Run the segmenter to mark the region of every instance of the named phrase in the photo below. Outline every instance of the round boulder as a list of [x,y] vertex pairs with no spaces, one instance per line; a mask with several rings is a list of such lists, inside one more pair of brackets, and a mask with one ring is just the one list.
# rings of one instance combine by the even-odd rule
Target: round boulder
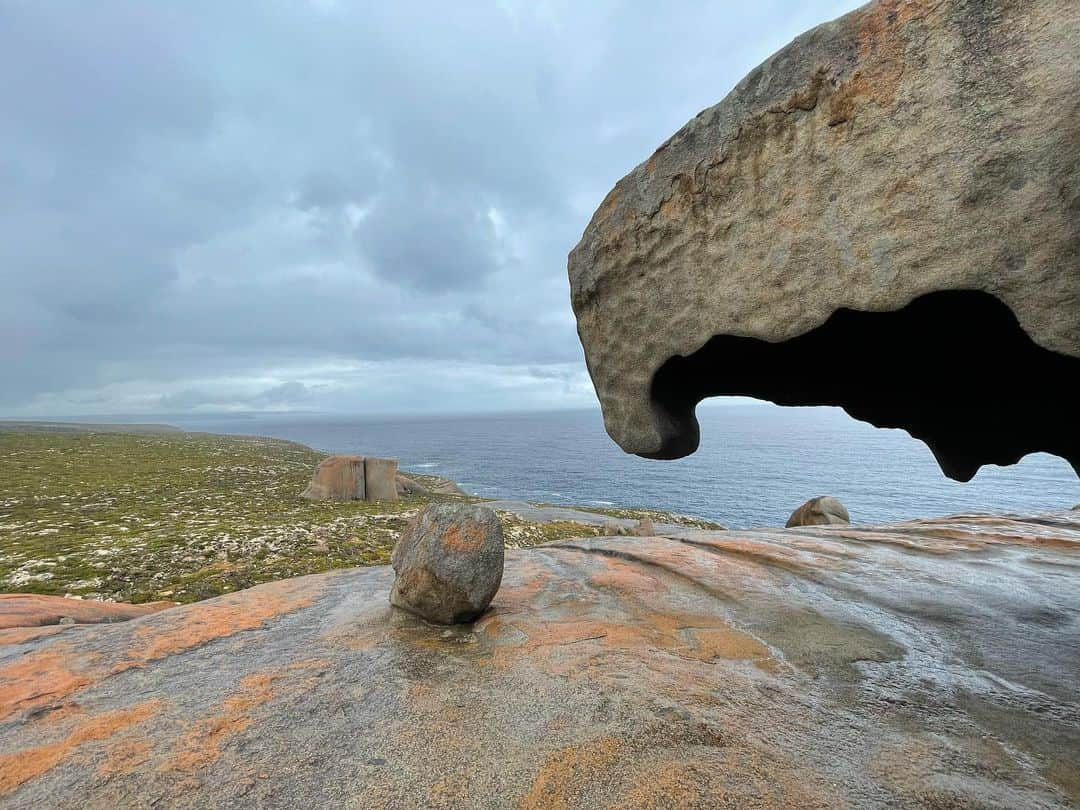
[[396,545],[391,558],[396,577],[390,596],[390,603],[438,624],[470,623],[484,612],[497,591],[502,579],[504,560],[504,540],[500,522],[492,510],[480,506],[451,504],[435,504],[428,507],[408,526]]
[[850,518],[846,509],[840,501],[830,496],[821,496],[810,499],[795,510],[789,518],[786,524],[786,528],[805,526],[839,524],[850,524]]

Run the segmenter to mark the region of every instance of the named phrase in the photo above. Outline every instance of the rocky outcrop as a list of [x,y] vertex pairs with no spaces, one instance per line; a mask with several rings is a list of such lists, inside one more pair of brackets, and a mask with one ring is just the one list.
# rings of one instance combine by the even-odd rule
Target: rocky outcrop
[[374,501],[384,500],[391,501],[397,500],[397,462],[393,459],[366,457],[365,462],[365,483],[367,500]]
[[404,475],[398,474],[396,478],[397,495],[402,496],[411,495],[426,496],[431,494],[430,490],[418,482]]
[[930,445],[947,475],[966,481],[983,463],[1008,464],[1030,451],[1049,450],[1080,466],[1080,442],[1070,390],[1080,376],[1080,80],[1080,6],[1072,0],[946,0],[879,0],[803,35],[747,75],[723,101],[699,114],[615,186],[599,208],[569,260],[573,308],[608,432],[626,452],[668,459],[694,452],[699,439],[694,407],[703,396],[746,394],[782,404],[839,404],[855,417],[880,426],[904,428]]
[[460,495],[464,496],[468,494],[457,485],[454,481],[436,476],[429,476],[430,483],[428,486],[429,492],[437,494]]
[[631,532],[625,525],[613,520],[608,520],[601,524],[601,530],[604,536],[625,536]]
[[433,504],[411,522],[393,550],[392,563],[396,577],[390,596],[390,603],[431,621],[444,624],[467,623],[473,621],[487,609],[501,582],[504,563],[504,541],[501,525],[493,510],[478,506],[451,504]]
[[311,482],[301,495],[305,499],[320,501],[346,501],[366,499],[365,476],[365,460],[362,456],[348,455],[333,455],[321,462],[316,469]]
[[352,455],[333,455],[319,464],[310,483],[300,497],[318,501],[385,500],[397,500],[399,489],[396,460]]
[[408,495],[429,496],[433,494],[458,495],[467,495],[454,481],[436,476],[426,475],[422,483],[415,478],[398,473],[396,477],[398,495]]
[[54,635],[0,647],[0,804],[13,808],[54,807],[386,806],[391,807],[1064,807],[1080,802],[1080,680],[1080,589],[1067,586],[1080,563],[1080,514],[1071,511],[1027,518],[967,515],[877,527],[823,526],[813,531],[687,531],[680,536],[599,538],[507,552],[504,580],[487,613],[471,627],[438,628],[386,603],[394,572],[387,567],[344,570],[270,584],[120,624],[64,628]]
[[95,601],[36,594],[0,594],[0,630],[35,627],[64,624],[86,624],[120,622],[147,615],[175,605],[170,602],[159,602],[136,604]]
[[790,528],[802,526],[850,524],[850,517],[846,509],[840,501],[830,496],[821,496],[810,499],[798,507],[791,515],[786,524],[786,528]]

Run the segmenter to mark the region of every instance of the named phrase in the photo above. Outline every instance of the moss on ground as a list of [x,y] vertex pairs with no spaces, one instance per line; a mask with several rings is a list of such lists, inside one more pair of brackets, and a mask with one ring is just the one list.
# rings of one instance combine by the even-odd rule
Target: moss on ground
[[[392,546],[411,516],[432,501],[479,499],[445,495],[411,496],[394,503],[314,503],[298,498],[323,454],[301,445],[276,439],[187,433],[159,434],[0,432],[0,591],[55,594],[138,602],[163,599],[190,602],[273,580],[336,568],[388,563]],[[530,523],[508,513],[500,513],[508,546],[520,547],[572,537],[597,535],[600,529],[575,522]],[[431,486],[433,478],[409,474]]]

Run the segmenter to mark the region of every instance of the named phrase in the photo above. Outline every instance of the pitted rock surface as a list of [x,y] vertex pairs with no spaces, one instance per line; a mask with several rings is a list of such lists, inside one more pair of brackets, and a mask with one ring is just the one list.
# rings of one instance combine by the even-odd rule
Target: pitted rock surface
[[361,568],[278,582],[118,624],[67,627],[50,636],[0,646],[0,802],[5,808],[266,806],[596,808],[835,807],[1068,807],[1080,802],[1080,587],[1080,513],[1066,512],[1028,516],[967,515],[873,527],[818,526],[794,530],[686,531],[676,537],[598,538],[507,552],[505,579],[488,612],[472,627],[437,628],[388,605],[391,568]]
[[432,504],[411,522],[394,548],[391,558],[396,577],[390,596],[391,603],[434,622],[452,624],[471,622],[485,611],[501,584],[504,562],[504,540],[500,521],[491,509],[474,505]]
[[839,500],[830,496],[820,496],[809,500],[797,508],[789,518],[786,524],[786,528],[805,526],[837,524],[850,524],[850,517],[848,511]]
[[[785,404],[834,404],[876,425],[905,428],[931,445],[948,475],[965,481],[984,463],[1012,463],[1027,451],[1044,450],[1061,454],[1080,467],[1080,432],[1065,410],[1080,370],[1080,49],[1080,5],[1073,0],[879,0],[802,35],[750,73],[718,104],[701,112],[617,184],[600,206],[568,259],[573,305],[583,346],[609,434],[626,452],[668,458],[694,452],[698,439],[693,407],[701,396],[742,393]],[[867,352],[863,367],[849,367],[815,349],[782,370],[749,363],[746,380],[731,377],[731,358],[741,338],[762,353],[814,332],[841,314],[897,312],[928,295],[946,294],[945,346],[931,339],[924,358],[931,361],[947,348],[958,353],[912,402],[912,409],[930,401],[940,417],[969,386],[986,386],[948,428],[923,425],[924,414],[887,411],[890,395],[872,406],[860,400],[877,382],[830,396],[830,381],[858,380],[875,367],[875,347],[847,333],[836,345]],[[1044,359],[1046,372],[1021,359],[1007,366],[983,355],[986,335],[965,333],[967,306],[982,309],[987,323],[1016,329],[1016,352]],[[710,360],[705,382],[677,373],[657,392],[658,374],[668,361],[696,357],[717,336],[727,340]],[[928,375],[914,360],[909,374],[892,371],[879,355],[880,385],[897,390]],[[966,445],[950,447],[950,439],[974,417],[995,408],[1002,412]],[[1010,394],[1008,380],[1038,374],[1040,395],[1025,404],[1026,390]],[[904,359],[904,340],[897,340],[893,355]],[[981,364],[970,380],[964,374],[974,360]],[[916,338],[921,315],[914,313],[910,327]],[[662,394],[688,400],[672,406]]]

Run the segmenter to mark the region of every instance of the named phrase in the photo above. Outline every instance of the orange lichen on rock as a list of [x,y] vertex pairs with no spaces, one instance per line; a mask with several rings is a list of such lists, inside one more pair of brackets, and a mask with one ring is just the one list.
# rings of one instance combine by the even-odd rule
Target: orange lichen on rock
[[641,566],[614,558],[604,560],[604,566],[589,577],[589,582],[593,587],[616,590],[626,594],[649,595],[665,590],[664,586],[658,578],[648,573]]
[[[999,516],[981,515],[964,515],[951,518],[957,525],[937,525],[927,520],[915,520],[895,525],[905,529],[910,526],[918,535],[908,538],[920,542],[920,548],[928,549],[948,541],[957,551],[976,551],[995,546],[1021,546],[1069,551],[1080,551],[1080,540],[1076,535],[1061,531],[1061,526],[1044,526],[1032,521],[1015,520]],[[893,527],[886,527],[885,534],[889,534]]]
[[[595,656],[598,647],[601,652],[617,652],[636,657],[657,652],[705,662],[722,659],[750,661],[760,669],[773,670],[776,664],[768,647],[752,635],[733,627],[718,616],[676,612],[666,613],[627,605],[620,619],[598,618],[577,618],[549,621],[514,620],[505,622],[504,626],[518,631],[525,638],[519,644],[505,643],[495,649],[493,658],[496,666],[507,670],[520,660],[528,660],[532,666],[549,657],[548,665],[553,671],[564,672],[578,660]],[[566,652],[568,647],[582,645],[579,653]],[[596,644],[591,650],[587,643]]]
[[582,791],[583,787],[602,779],[605,772],[618,761],[622,747],[621,743],[615,737],[604,737],[578,745],[568,746],[549,755],[541,766],[531,786],[529,793],[522,799],[521,806],[524,810],[566,810],[577,806],[575,799]]
[[442,541],[445,546],[453,551],[462,553],[476,551],[483,545],[486,535],[484,526],[473,523],[455,524],[448,526],[443,535]]
[[278,583],[211,602],[178,608],[159,623],[137,628],[128,657],[108,671],[100,664],[70,656],[68,645],[61,643],[31,652],[0,668],[0,721],[19,711],[38,708],[63,699],[90,684],[109,676],[241,631],[259,627],[267,620],[310,604],[316,595],[311,584],[298,579]]
[[0,646],[7,645],[21,644],[39,638],[63,632],[68,626],[62,625],[51,625],[40,627],[19,627],[0,630]]
[[[850,121],[863,102],[872,102],[881,108],[890,108],[896,101],[904,74],[909,37],[900,32],[914,21],[929,17],[934,11],[925,0],[888,0],[867,6],[852,13],[848,23],[856,28],[857,58],[853,60],[850,74],[829,77],[825,69],[819,66],[806,85],[780,104],[770,108],[769,112],[787,114],[797,111],[813,112],[825,97],[828,102],[827,123],[830,128]],[[770,134],[779,131],[761,125],[757,131]]]
[[45,773],[58,765],[81,746],[89,742],[104,740],[133,725],[143,722],[159,710],[160,702],[155,700],[142,703],[130,708],[112,711],[91,717],[77,726],[62,740],[0,756],[0,795],[8,793],[24,783]]
[[208,642],[260,627],[267,621],[307,606],[313,602],[319,592],[309,577],[272,583],[247,591],[222,597],[211,601],[178,608],[169,615],[169,620],[138,628],[127,660],[117,665],[113,672],[118,672],[200,646]]
[[184,737],[180,745],[180,750],[169,763],[168,769],[182,771],[194,771],[212,764],[220,758],[222,745],[230,737],[244,730],[250,725],[251,719],[248,713],[254,708],[271,700],[274,696],[271,686],[280,676],[279,672],[256,673],[241,679],[235,692],[223,702],[221,713],[194,724]]
[[[483,641],[484,660],[505,671],[522,661],[554,674],[578,673],[598,656],[613,653],[638,659],[656,659],[658,654],[705,662],[723,659],[749,661],[760,669],[771,671],[777,664],[769,647],[753,635],[732,625],[721,612],[697,611],[666,604],[666,594],[681,593],[689,581],[703,593],[711,593],[719,574],[726,584],[754,576],[760,581],[765,574],[736,554],[731,558],[663,537],[646,543],[635,544],[633,550],[609,548],[599,544],[553,546],[560,553],[572,551],[576,562],[585,561],[580,577],[554,580],[551,569],[533,557],[514,561],[512,584],[501,591],[493,613],[476,624],[474,633]],[[571,616],[557,607],[571,600],[577,607]]]
[[676,650],[677,654],[703,661],[711,661],[719,659],[740,659],[753,661],[755,665],[762,669],[771,670],[775,668],[776,661],[771,657],[769,648],[754,636],[731,627],[693,627],[687,628],[682,632],[689,642],[686,648]]
[[104,602],[89,600],[71,599],[59,596],[32,594],[0,594],[0,630],[12,628],[34,627],[57,624],[63,618],[67,617],[80,624],[125,621],[175,606],[173,602],[158,602],[139,604]]
[[515,560],[514,569],[506,572],[500,588],[492,602],[493,611],[500,614],[520,612],[529,608],[535,598],[552,579],[552,573],[550,569],[540,564],[532,557],[523,557]]
[[[170,770],[191,772],[210,765],[220,758],[223,746],[229,738],[247,729],[252,721],[250,714],[252,710],[278,696],[273,687],[275,683],[298,670],[325,668],[330,662],[320,659],[294,662],[287,667],[251,674],[240,679],[234,692],[223,701],[221,713],[193,724],[179,745],[179,750],[166,767]],[[309,685],[309,681],[305,680],[295,685]]]
[[643,772],[613,806],[619,810],[643,810],[647,808],[688,808],[701,806],[702,786],[708,784],[709,776],[699,763],[680,761],[665,761]]
[[275,697],[270,685],[281,676],[277,673],[259,673],[241,679],[238,690],[224,702],[222,714],[197,724],[185,737],[185,748],[173,760],[172,767],[177,770],[193,770],[211,764],[220,757],[222,745],[227,738],[244,730],[250,725],[251,719],[248,712]]
[[822,569],[836,569],[840,563],[830,555],[826,556],[795,547],[790,541],[790,535],[778,536],[776,543],[767,539],[747,537],[732,533],[730,537],[725,533],[724,537],[714,534],[693,539],[693,544],[709,549],[713,549],[736,558],[744,562],[760,566],[758,573],[762,575],[769,569],[778,569],[795,573],[806,573]]
[[1074,534],[1062,530],[1062,526],[1042,526],[1035,522],[988,515],[960,515],[949,518],[950,523],[944,524],[930,520],[914,520],[878,527],[832,527],[820,535],[823,541],[854,541],[860,543],[880,543],[929,554],[942,555],[984,551],[997,546],[1043,548],[1065,551],[1080,551],[1080,542]]
[[[613,211],[617,204],[620,196],[618,191],[613,189],[606,196],[599,207],[596,216],[597,219],[602,221],[605,218]],[[654,155],[659,153],[659,148]]]
[[96,774],[103,777],[118,776],[131,773],[149,760],[153,746],[150,739],[130,736],[112,747],[106,758],[99,766]]
[[36,708],[64,698],[91,682],[91,678],[80,671],[66,647],[58,645],[29,653],[0,668],[0,720],[4,720],[19,711]]

